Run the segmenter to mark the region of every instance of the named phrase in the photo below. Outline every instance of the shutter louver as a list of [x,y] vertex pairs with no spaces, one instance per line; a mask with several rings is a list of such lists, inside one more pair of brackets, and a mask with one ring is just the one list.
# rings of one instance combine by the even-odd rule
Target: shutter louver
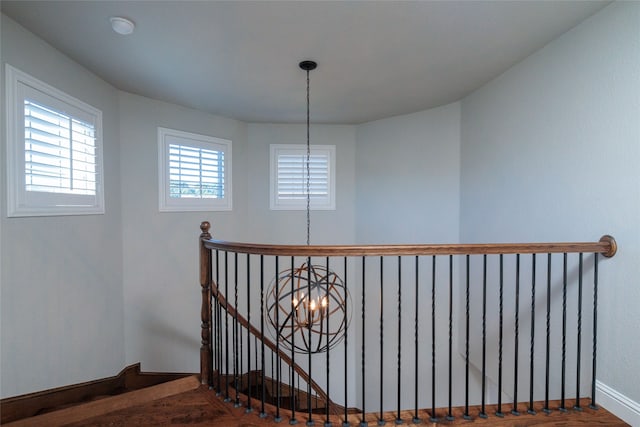
[[307,146],[297,144],[270,144],[271,160],[271,187],[270,208],[276,210],[304,210],[307,206],[307,192],[310,200],[310,208],[314,210],[335,210],[335,146],[331,145],[311,145],[307,170]]
[[224,198],[224,152],[175,144],[169,144],[169,178],[170,198],[196,198],[200,199],[215,198]]
[[[306,154],[302,155],[282,154],[278,156],[277,162],[277,190],[279,199],[300,200],[306,200],[307,194],[307,158]],[[327,198],[329,192],[329,159],[328,155],[320,154],[311,154],[309,161],[309,194],[311,199]]]
[[31,100],[24,99],[24,125],[25,191],[87,195],[96,195],[96,133],[94,124],[81,121],[66,114],[38,104]]

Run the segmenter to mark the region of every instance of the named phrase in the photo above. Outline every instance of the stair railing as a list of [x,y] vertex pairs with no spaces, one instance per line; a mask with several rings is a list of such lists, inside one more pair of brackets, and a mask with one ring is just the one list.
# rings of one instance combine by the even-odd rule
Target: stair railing
[[[313,425],[320,415],[328,427],[338,414],[343,425],[350,425],[356,412],[361,427],[373,422],[383,425],[392,409],[396,423],[420,422],[421,415],[433,421],[454,419],[453,405],[464,406],[463,418],[488,417],[487,403],[495,405],[495,416],[519,415],[521,411],[537,413],[535,401],[543,401],[542,411],[551,412],[550,399],[559,399],[557,410],[580,409],[587,376],[591,385],[589,406],[596,408],[598,256],[612,257],[618,249],[613,237],[605,235],[597,242],[498,244],[341,245],[319,246],[251,244],[212,240],[209,222],[202,222],[200,240],[200,281],[202,294],[201,327],[201,382],[241,407],[240,394],[246,395],[247,412],[253,410],[252,400],[260,401],[260,417],[266,417],[265,402],[275,406],[274,420],[282,420],[281,409],[286,410],[291,424],[297,423],[296,411],[306,410],[307,425]],[[316,261],[341,268],[345,295],[350,292],[353,302],[344,306],[345,316],[356,321],[346,326],[342,342],[321,355],[301,354],[277,332],[273,341],[266,335],[266,288],[290,261],[292,272],[299,258],[308,265]],[[568,380],[575,381],[573,408],[568,403]],[[523,385],[528,385],[528,401],[519,401],[518,394]],[[329,369],[336,366],[344,378],[336,379]],[[341,392],[340,403],[331,402],[337,388]],[[591,343],[583,340],[584,332],[591,332]],[[378,407],[372,412],[368,406],[373,399]],[[592,304],[592,310],[584,310],[585,301]],[[486,316],[490,310],[498,311],[495,317]],[[476,413],[470,412],[470,404],[478,406]],[[289,403],[283,404],[284,389]],[[590,370],[581,368],[590,362]],[[390,359],[392,346],[396,351]]]

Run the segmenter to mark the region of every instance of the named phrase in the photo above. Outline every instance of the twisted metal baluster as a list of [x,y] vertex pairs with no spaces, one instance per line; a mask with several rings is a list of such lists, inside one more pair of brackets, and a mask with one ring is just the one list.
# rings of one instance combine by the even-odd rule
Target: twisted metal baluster
[[518,400],[517,395],[518,389],[518,359],[519,337],[519,319],[520,289],[520,254],[516,254],[516,272],[515,295],[515,314],[514,337],[514,387],[513,408],[511,413],[517,416],[521,414],[518,410]]
[[530,345],[530,387],[529,406],[526,412],[533,415],[537,414],[533,406],[534,380],[534,354],[535,332],[535,296],[536,274],[536,255],[535,252],[532,256],[532,267],[531,302],[531,322]]
[[499,259],[499,328],[499,344],[498,367],[498,404],[496,416],[500,417],[504,417],[504,413],[502,411],[502,376],[503,354],[503,289],[504,285],[503,278],[503,254],[499,254]]
[[366,395],[365,380],[365,339],[366,335],[365,330],[366,321],[365,314],[365,282],[366,284],[365,275],[366,268],[365,261],[366,257],[362,256],[362,305],[361,309],[362,325],[362,334],[361,357],[362,385],[362,416],[360,424],[360,427],[368,427],[368,423],[365,419],[366,410],[365,399]]
[[489,418],[485,411],[486,398],[486,305],[487,283],[487,257],[486,253],[483,257],[483,285],[482,308],[482,379],[481,402],[481,411],[479,414],[479,418]]
[[565,388],[566,366],[566,340],[567,318],[567,253],[564,253],[563,258],[563,276],[562,309],[562,351],[561,374],[561,403],[559,409],[562,413],[567,411],[565,404]]
[[550,371],[550,329],[551,289],[551,270],[552,256],[550,252],[548,255],[547,272],[547,284],[546,307],[546,354],[545,358],[546,362],[545,379],[545,404],[543,410],[546,413],[550,413],[549,402],[549,393]]
[[415,351],[414,364],[414,416],[412,422],[415,424],[422,422],[418,416],[418,383],[419,371],[418,362],[419,358],[418,355],[419,325],[419,257],[415,256],[415,312],[414,337],[414,347]]
[[402,319],[401,312],[402,314],[401,293],[401,281],[402,277],[401,270],[402,261],[400,256],[398,256],[398,326],[398,333],[397,356],[397,407],[396,424],[402,424],[402,421],[400,413],[401,405],[401,358],[402,324]]
[[582,311],[583,289],[583,253],[579,253],[579,262],[578,305],[577,334],[576,382],[576,401],[574,407],[576,411],[583,411],[580,403],[580,387],[581,365],[582,328]]

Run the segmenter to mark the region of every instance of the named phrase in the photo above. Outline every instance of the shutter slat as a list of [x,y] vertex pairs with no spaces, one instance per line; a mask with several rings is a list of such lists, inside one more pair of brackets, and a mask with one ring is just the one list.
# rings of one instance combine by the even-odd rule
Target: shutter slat
[[96,195],[96,156],[95,125],[71,117],[61,112],[58,112],[29,100],[25,100],[25,170],[26,190],[46,192],[91,195]]
[[171,197],[186,198],[224,198],[224,152],[176,144],[169,144],[169,188]]
[[317,154],[311,153],[307,168],[307,156],[306,149],[300,154],[279,154],[276,160],[277,168],[277,199],[293,201],[299,200],[301,201],[307,199],[307,185],[309,188],[309,198],[312,200],[318,200],[325,199],[329,193],[329,156],[324,154]]

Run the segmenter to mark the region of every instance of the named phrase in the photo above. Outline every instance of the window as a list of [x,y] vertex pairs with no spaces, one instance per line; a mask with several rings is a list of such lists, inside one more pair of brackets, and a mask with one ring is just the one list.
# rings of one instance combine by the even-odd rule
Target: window
[[8,217],[90,214],[104,214],[104,200],[102,184],[102,112],[50,86],[7,64],[6,69],[7,115],[7,149]]
[[[275,144],[270,146],[271,190],[271,199],[270,206],[272,210],[305,210],[307,205],[307,149],[305,145],[287,145]],[[312,145],[310,150],[309,165],[309,185],[310,205],[311,209],[322,210],[335,210],[335,146],[325,145]]]
[[160,211],[187,211],[232,210],[231,183],[231,141],[223,139],[163,128],[158,128],[159,170],[159,207]]

